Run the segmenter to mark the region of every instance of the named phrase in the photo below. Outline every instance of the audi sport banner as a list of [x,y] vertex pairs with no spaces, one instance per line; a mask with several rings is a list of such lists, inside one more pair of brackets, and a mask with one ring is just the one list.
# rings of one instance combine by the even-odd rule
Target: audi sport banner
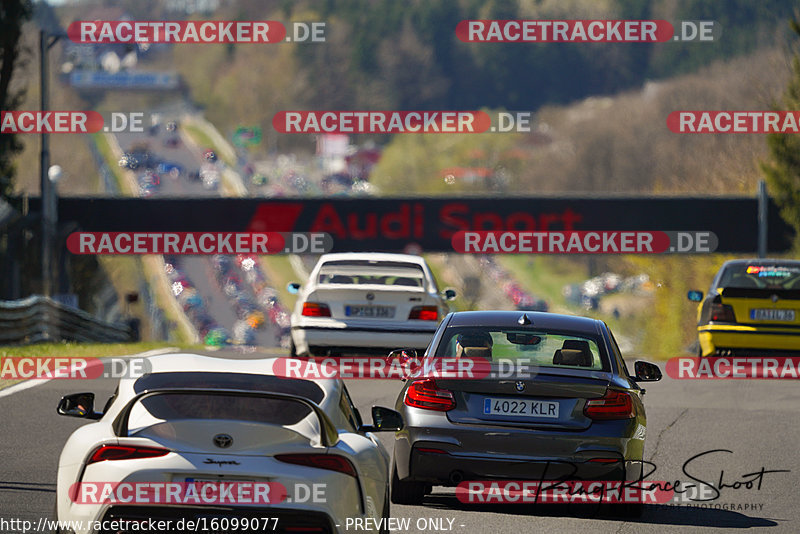
[[[710,233],[716,237],[716,252],[753,253],[757,250],[758,229],[757,199],[745,197],[619,197],[597,198],[537,197],[501,197],[479,198],[466,197],[390,198],[234,199],[141,199],[64,197],[59,200],[60,223],[75,222],[78,231],[89,232],[324,232],[332,237],[334,251],[451,251],[455,251],[454,242],[467,231],[577,232],[642,231]],[[770,199],[768,213],[768,250],[773,253],[789,250],[793,233]],[[39,199],[30,199],[30,211],[39,211]]]

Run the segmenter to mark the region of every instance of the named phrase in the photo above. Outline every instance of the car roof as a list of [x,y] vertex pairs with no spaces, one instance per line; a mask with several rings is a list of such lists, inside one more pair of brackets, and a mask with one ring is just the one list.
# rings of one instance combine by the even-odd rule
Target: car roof
[[565,330],[597,334],[601,331],[602,321],[586,317],[545,312],[492,310],[485,311],[469,311],[452,313],[447,327],[474,326],[505,327],[518,327],[522,325],[518,322],[523,315],[527,316],[531,323],[525,327],[553,330]]
[[370,252],[359,252],[357,253],[335,253],[323,254],[319,259],[318,264],[330,261],[340,261],[347,260],[362,261],[366,260],[371,261],[398,261],[412,263],[419,265],[425,265],[425,261],[423,257],[418,255]]

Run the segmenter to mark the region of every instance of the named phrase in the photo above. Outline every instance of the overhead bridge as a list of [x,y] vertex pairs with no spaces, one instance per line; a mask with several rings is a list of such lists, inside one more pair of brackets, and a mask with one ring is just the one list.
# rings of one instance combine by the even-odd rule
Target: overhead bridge
[[[756,197],[653,197],[631,196],[581,197],[530,196],[526,197],[283,198],[273,199],[241,198],[158,198],[154,199],[61,197],[57,202],[61,225],[72,223],[76,231],[97,232],[326,232],[333,238],[333,251],[406,251],[453,252],[452,237],[456,232],[470,230],[585,231],[615,231],[713,232],[718,237],[717,252],[754,254],[758,249],[760,232],[767,253],[780,253],[790,250],[794,232],[782,218],[774,202],[767,198],[760,203]],[[29,212],[39,211],[39,198],[31,198]]]

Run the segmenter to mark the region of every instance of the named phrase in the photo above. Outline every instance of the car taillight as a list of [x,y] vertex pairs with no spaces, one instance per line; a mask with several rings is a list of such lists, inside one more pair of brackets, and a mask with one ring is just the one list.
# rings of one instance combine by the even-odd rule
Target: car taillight
[[413,320],[436,321],[438,320],[438,308],[435,306],[417,306],[411,309],[408,319]]
[[736,322],[734,311],[732,306],[719,303],[712,303],[711,308],[711,321],[728,322]]
[[584,414],[588,417],[594,420],[605,420],[628,419],[635,417],[632,398],[630,394],[626,392],[608,389],[603,397],[594,399],[589,399],[584,408]]
[[153,458],[163,456],[171,452],[167,449],[151,447],[134,446],[112,445],[104,445],[97,448],[92,454],[87,462],[87,465],[98,462],[110,460],[123,460]]
[[357,477],[357,473],[352,463],[346,458],[341,456],[329,454],[279,454],[274,457],[279,461],[292,464],[329,470],[338,472],[355,477]]
[[434,379],[424,379],[413,382],[406,391],[404,402],[407,406],[438,411],[448,411],[456,407],[455,400],[451,391],[439,388]]
[[302,310],[302,315],[312,317],[330,317],[331,313],[329,308],[326,304],[311,302],[304,302]]
[[415,447],[415,450],[419,452],[433,454],[448,454],[447,452],[441,449],[434,448],[420,447]]

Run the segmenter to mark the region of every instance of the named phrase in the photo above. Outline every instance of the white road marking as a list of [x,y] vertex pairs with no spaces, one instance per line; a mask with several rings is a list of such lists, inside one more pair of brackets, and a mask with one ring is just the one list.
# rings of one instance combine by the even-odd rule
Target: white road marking
[[[0,390],[0,398],[12,395],[12,394],[29,389],[45,383],[54,379],[52,378],[38,378],[24,381]],[[160,349],[155,349],[136,354],[120,356],[112,356],[115,358],[132,358],[137,357],[141,358],[163,354],[178,352],[180,349],[176,347],[167,347]]]

